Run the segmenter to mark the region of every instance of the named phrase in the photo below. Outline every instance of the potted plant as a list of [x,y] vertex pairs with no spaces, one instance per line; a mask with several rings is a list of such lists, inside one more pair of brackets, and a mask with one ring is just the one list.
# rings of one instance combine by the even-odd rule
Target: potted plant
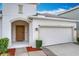
[[79,37],[77,37],[77,41],[79,44]]
[[42,40],[36,40],[36,48],[41,48],[42,46]]
[[8,52],[8,45],[9,39],[7,38],[1,38],[0,41],[0,46],[1,56],[8,56],[9,55]]

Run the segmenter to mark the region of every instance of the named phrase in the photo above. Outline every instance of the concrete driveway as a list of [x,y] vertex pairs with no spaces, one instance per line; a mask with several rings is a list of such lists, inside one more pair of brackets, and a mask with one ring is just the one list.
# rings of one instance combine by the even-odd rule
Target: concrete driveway
[[74,43],[66,43],[64,44],[60,44],[48,46],[42,48],[44,52],[50,56],[79,56],[79,45]]

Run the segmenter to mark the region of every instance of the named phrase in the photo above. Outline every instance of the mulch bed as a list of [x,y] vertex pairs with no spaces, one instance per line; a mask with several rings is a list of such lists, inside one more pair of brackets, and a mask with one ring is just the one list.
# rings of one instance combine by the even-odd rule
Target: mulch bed
[[[15,48],[11,48],[13,49],[8,49],[8,52],[9,56],[15,56]],[[1,52],[0,54],[1,56]]]
[[9,52],[10,56],[15,56],[15,48],[11,48],[13,49],[8,49],[8,54]]
[[26,47],[27,51],[29,52],[34,51],[36,51],[43,50],[38,48]]

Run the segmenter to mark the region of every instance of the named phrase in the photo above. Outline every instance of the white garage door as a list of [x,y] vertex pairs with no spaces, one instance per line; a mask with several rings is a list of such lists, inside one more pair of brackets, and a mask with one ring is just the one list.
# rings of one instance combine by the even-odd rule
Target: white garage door
[[40,39],[44,40],[43,41],[43,46],[45,46],[50,45],[63,43],[72,42],[73,32],[72,33],[72,28],[58,27],[40,27],[39,34],[40,32]]

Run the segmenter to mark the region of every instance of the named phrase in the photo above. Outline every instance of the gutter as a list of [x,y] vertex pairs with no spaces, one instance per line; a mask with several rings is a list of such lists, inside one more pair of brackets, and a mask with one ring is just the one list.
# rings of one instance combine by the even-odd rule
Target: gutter
[[34,16],[30,16],[29,19],[34,20],[47,20],[56,21],[60,21],[73,22],[79,22],[79,20],[74,20],[76,19],[72,20],[74,19],[68,19],[60,18],[50,17],[46,17]]

